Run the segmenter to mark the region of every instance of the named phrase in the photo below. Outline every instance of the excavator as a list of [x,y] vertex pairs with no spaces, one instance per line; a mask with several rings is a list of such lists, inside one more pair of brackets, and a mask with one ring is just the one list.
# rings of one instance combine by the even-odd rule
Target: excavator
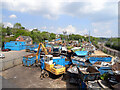
[[40,55],[39,57],[41,50],[40,49],[42,45],[42,52],[43,50],[46,56],[48,53],[45,47],[42,43],[39,43],[38,49],[36,55],[36,62],[37,64],[40,58]]
[[[42,43],[39,43],[38,52],[37,50],[36,57],[36,62],[38,63],[39,60],[41,64],[41,71],[42,69],[40,77],[41,79],[47,77],[49,77],[49,72],[55,75],[59,75],[65,73],[65,57],[53,57],[53,55],[48,55],[48,53],[45,47]],[[42,46],[42,50],[43,50],[45,54],[43,58],[40,59],[40,55],[41,49],[40,49]]]

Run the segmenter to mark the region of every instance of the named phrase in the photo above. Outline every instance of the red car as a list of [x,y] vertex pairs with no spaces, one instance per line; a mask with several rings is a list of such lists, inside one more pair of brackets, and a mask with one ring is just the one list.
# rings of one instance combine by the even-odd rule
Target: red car
[[2,49],[3,52],[7,52],[11,50],[9,49]]

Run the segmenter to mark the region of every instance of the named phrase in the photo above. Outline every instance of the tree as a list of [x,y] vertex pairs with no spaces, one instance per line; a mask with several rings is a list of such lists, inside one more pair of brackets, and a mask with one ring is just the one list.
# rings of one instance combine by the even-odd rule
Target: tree
[[51,32],[49,40],[52,40],[56,38],[56,34],[52,33]]
[[15,23],[14,26],[14,28],[21,29],[22,25],[19,23]]
[[25,27],[21,27],[21,29],[25,29]]
[[31,36],[33,33],[33,31],[31,31]]
[[38,29],[36,28],[31,31],[36,31],[37,33]]
[[6,30],[8,36],[9,35],[11,34],[11,30],[8,26]]

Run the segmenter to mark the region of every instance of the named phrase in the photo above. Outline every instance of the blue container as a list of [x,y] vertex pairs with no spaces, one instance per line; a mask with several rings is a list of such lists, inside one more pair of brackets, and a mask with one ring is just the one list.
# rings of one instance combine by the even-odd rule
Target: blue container
[[60,38],[56,39],[54,40],[57,41],[61,40],[61,38]]
[[34,51],[34,49],[38,48],[39,45],[35,44],[36,45],[26,45],[26,49],[29,49],[30,51]]
[[[100,73],[98,70],[92,73],[85,73],[81,71],[78,69],[79,73],[79,77],[84,81],[93,81],[99,79]],[[92,66],[91,69],[94,70],[96,69],[92,69],[94,68]],[[89,67],[87,67],[89,68],[91,68]]]
[[89,59],[90,63],[94,64],[96,62],[111,62],[112,58],[113,57],[90,57]]
[[72,59],[72,63],[75,64],[84,66],[86,64],[82,61],[80,61]]
[[75,51],[75,54],[78,56],[87,56],[88,52],[89,51]]
[[101,75],[105,73],[108,73],[113,74],[112,68],[110,67],[101,67],[97,70],[99,71]]
[[22,50],[26,48],[26,42],[13,41],[9,41],[11,42],[5,42],[4,44],[4,48],[7,49],[16,50],[17,51]]
[[[36,56],[32,54],[28,55],[23,57],[23,65],[28,66],[29,66],[33,65],[36,61]],[[31,56],[31,57],[30,58],[30,56]]]
[[56,65],[60,65],[65,66],[65,58],[60,58],[62,57],[55,59],[53,59],[53,63],[54,61]]
[[69,61],[65,61],[65,65],[70,65],[72,63]]
[[35,60],[23,60],[23,65],[28,66],[30,66],[34,64],[35,62]]

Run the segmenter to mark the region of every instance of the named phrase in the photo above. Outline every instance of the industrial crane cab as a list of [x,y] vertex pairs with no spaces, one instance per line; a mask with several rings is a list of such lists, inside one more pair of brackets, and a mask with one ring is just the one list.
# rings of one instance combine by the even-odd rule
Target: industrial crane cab
[[53,47],[52,50],[52,55],[55,56],[60,56],[61,51],[59,47]]
[[[44,61],[44,69],[47,71],[51,72],[52,74],[59,75],[65,73],[65,58],[63,57],[53,57],[53,55],[45,55],[43,59]],[[43,65],[43,64],[42,63],[42,65]]]
[[52,64],[53,64],[53,55],[45,55],[44,57],[45,63]]

